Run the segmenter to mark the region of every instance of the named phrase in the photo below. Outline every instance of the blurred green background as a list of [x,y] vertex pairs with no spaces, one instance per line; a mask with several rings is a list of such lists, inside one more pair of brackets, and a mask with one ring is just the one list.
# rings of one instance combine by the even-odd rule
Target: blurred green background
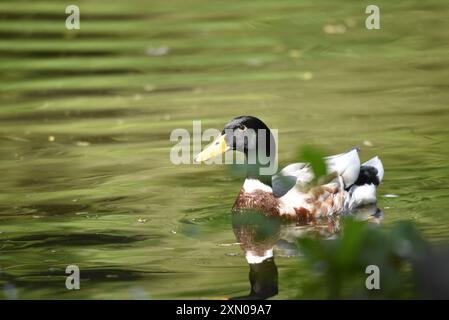
[[[0,289],[0,298],[80,299],[95,298],[212,298],[248,293],[248,267],[230,226],[230,209],[243,180],[231,175],[225,166],[173,165],[170,161],[170,132],[177,128],[192,129],[192,120],[201,120],[204,128],[221,128],[229,119],[245,113],[262,118],[270,127],[279,129],[279,158],[283,165],[296,161],[298,146],[312,144],[332,154],[360,145],[362,161],[379,154],[385,165],[385,180],[379,191],[379,206],[385,213],[384,228],[399,220],[412,220],[429,241],[440,244],[449,239],[448,187],[449,163],[449,35],[448,2],[443,0],[375,1],[381,11],[381,30],[365,29],[365,8],[373,1],[290,0],[162,1],[0,1]],[[301,258],[280,255],[275,259],[279,269],[279,298],[289,298],[317,296],[301,287],[312,271]],[[66,291],[64,269],[71,263],[81,267],[81,291]],[[65,30],[65,7],[76,3],[81,11],[81,30]]]

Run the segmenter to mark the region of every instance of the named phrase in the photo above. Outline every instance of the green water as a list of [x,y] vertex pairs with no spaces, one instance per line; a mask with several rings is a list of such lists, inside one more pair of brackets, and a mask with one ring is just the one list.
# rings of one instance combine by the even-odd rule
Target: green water
[[[379,191],[379,206],[386,214],[382,223],[387,227],[397,220],[413,220],[429,241],[437,243],[449,240],[448,182],[449,168],[449,34],[448,3],[444,1],[376,1],[381,10],[381,30],[367,30],[364,26],[366,1],[264,1],[260,0],[242,1],[101,1],[76,1],[81,11],[81,30],[65,30],[65,1],[0,1],[0,288],[0,298],[82,299],[91,298],[216,298],[247,294],[249,289],[248,266],[233,234],[229,212],[243,179],[232,175],[225,166],[173,165],[170,161],[170,132],[177,127],[192,130],[192,120],[201,120],[204,128],[221,128],[230,119],[243,113],[258,116],[272,128],[279,128],[279,157],[282,165],[296,161],[298,147],[311,143],[332,155],[360,145],[362,161],[379,154],[385,166],[385,180]],[[306,269],[301,258],[279,256],[275,258],[279,271],[279,298],[294,298],[301,292],[301,279],[289,277],[291,269],[306,280],[311,271]],[[65,266],[76,263],[81,269],[81,290],[70,291],[65,288]],[[298,295],[306,297],[314,295],[303,292]]]

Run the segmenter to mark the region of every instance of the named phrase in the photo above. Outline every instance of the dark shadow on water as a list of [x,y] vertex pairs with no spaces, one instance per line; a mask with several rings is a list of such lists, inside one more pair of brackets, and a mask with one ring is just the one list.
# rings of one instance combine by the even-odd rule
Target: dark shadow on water
[[[27,272],[23,273],[19,276],[4,272],[0,272],[0,286],[3,290],[3,294],[6,296],[8,290],[16,291],[19,288],[25,291],[38,291],[44,288],[51,290],[52,294],[61,298],[73,298],[72,291],[66,289],[65,284],[67,275],[62,267],[57,269],[38,272]],[[99,268],[90,268],[80,267],[81,271],[80,281],[82,287],[91,287],[95,286],[100,287],[114,282],[119,283],[134,283],[140,281],[152,281],[156,282],[173,275],[180,276],[185,276],[185,274],[179,274],[175,272],[163,271],[142,271],[123,268],[111,267],[106,267]],[[17,292],[14,299],[21,298]],[[42,299],[42,296],[36,296],[37,299]],[[83,295],[83,289],[79,291]],[[0,298],[2,297],[0,291]]]
[[[0,50],[0,57],[3,58],[55,58],[82,57],[95,57],[118,56],[119,52],[114,51],[110,50],[75,50],[71,51],[60,49],[51,50],[50,48],[46,50],[34,51],[4,50]],[[94,89],[97,90],[101,92],[101,89]]]
[[2,239],[3,246],[2,251],[5,251],[9,249],[13,250],[36,247],[67,247],[72,246],[105,245],[117,245],[132,244],[136,242],[147,240],[153,238],[159,238],[156,236],[145,236],[141,235],[129,236],[116,235],[103,233],[102,234],[96,233],[76,233],[68,234],[64,233],[56,234],[50,234],[47,233],[43,234],[38,234],[6,239]]
[[[79,119],[81,120],[86,119],[109,118],[121,118],[136,115],[148,114],[142,110],[136,109],[131,109],[116,108],[118,109],[108,108],[110,109],[84,110],[77,110],[69,112],[65,111],[59,111],[57,110],[53,111],[29,112],[30,113],[13,114],[0,117],[0,121],[5,122],[21,122],[44,121],[52,120],[53,121],[72,119]],[[95,135],[95,137],[100,137],[101,139],[101,135]]]

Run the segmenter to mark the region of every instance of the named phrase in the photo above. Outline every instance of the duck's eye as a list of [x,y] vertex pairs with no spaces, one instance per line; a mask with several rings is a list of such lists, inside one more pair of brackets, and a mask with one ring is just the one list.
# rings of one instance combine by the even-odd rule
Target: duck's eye
[[244,131],[248,128],[244,125],[241,125],[237,128],[241,131]]

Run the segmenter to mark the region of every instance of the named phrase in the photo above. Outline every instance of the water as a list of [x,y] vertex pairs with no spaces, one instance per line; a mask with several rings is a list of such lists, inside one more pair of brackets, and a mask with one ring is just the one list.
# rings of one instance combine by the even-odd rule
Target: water
[[[221,128],[229,119],[242,114],[255,115],[279,131],[279,157],[283,165],[296,161],[298,147],[307,144],[317,145],[331,155],[360,145],[362,161],[379,154],[385,166],[385,180],[379,191],[379,205],[386,214],[382,223],[387,227],[397,220],[413,220],[430,241],[439,243],[449,239],[448,182],[449,59],[447,5],[444,1],[377,2],[381,9],[381,30],[367,31],[364,25],[366,3],[319,1],[136,1],[96,1],[81,2],[81,31],[65,30],[65,1],[1,1],[0,6],[0,105],[0,282],[2,298],[135,298],[218,298],[248,294],[248,266],[233,233],[229,211],[243,181],[223,166],[173,165],[169,159],[171,131],[176,128],[191,129],[193,120],[201,120],[204,128]],[[301,258],[282,255],[275,257],[279,275],[279,293],[276,298],[293,298],[301,288],[301,279],[291,279],[288,271],[295,269],[305,279],[311,271],[304,268]],[[66,291],[64,269],[71,263],[81,267],[81,291]],[[344,33],[326,34],[334,28]]]

